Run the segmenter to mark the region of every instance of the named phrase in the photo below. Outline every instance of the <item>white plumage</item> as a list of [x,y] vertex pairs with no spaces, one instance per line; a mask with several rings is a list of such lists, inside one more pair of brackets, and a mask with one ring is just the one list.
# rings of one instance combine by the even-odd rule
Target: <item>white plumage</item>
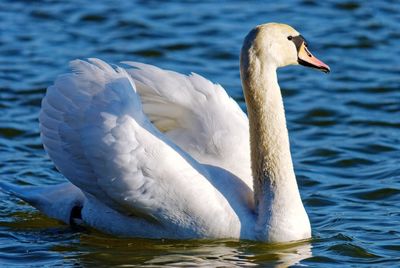
[[249,126],[247,117],[236,102],[228,96],[225,90],[219,84],[214,84],[200,75],[193,73],[188,76],[171,71],[163,70],[154,66],[135,62],[123,62],[129,66],[134,67],[127,70],[134,80],[142,102],[144,112],[156,126],[160,130],[176,144],[199,162],[225,168],[240,177],[252,189],[252,181],[250,165]]
[[[245,39],[241,57],[242,82],[249,111],[249,119],[219,84],[214,84],[198,74],[185,75],[137,62],[124,62],[125,69],[111,66],[99,59],[77,60],[71,62],[72,73],[59,76],[53,85],[48,88],[39,117],[41,136],[45,148],[57,168],[71,183],[53,186],[24,188],[1,183],[1,185],[35,206],[48,215],[70,224],[79,218],[85,224],[109,233],[125,236],[159,238],[237,238],[280,242],[308,238],[311,234],[309,220],[301,201],[292,165],[282,100],[275,69],[286,64],[296,64],[304,44],[300,48],[287,36],[299,36],[298,32],[289,26],[280,24],[264,24],[253,29]],[[309,65],[324,64],[314,59],[305,58]]]
[[[87,207],[98,205],[98,201],[124,216],[130,216],[124,228],[115,232],[122,235],[130,234],[135,236],[139,231],[129,225],[138,218],[148,220],[154,229],[163,229],[162,236],[177,238],[209,236],[213,237],[226,236],[234,232],[240,233],[239,216],[242,212],[236,213],[233,207],[246,204],[245,198],[251,201],[252,195],[249,187],[242,183],[240,179],[217,167],[206,166],[193,159],[191,154],[201,160],[211,156],[207,164],[214,165],[224,164],[228,165],[235,161],[233,154],[224,159],[220,156],[228,155],[226,144],[218,141],[228,135],[232,129],[225,129],[223,125],[217,125],[211,115],[200,111],[224,103],[233,107],[240,124],[246,121],[246,117],[220,86],[216,86],[198,75],[186,76],[162,70],[152,66],[135,64],[141,70],[131,69],[130,73],[138,82],[142,94],[143,104],[132,79],[124,69],[111,67],[98,59],[90,59],[86,62],[77,60],[70,63],[74,73],[60,76],[49,89],[42,103],[42,109],[39,117],[42,140],[45,148],[58,169],[75,185],[83,191],[88,198],[83,205],[83,219],[98,228],[106,230],[114,223],[115,218],[97,218],[91,223],[93,217],[85,215],[96,215],[100,210],[88,211]],[[244,186],[232,189],[231,200],[227,200],[218,189],[216,179],[223,180],[222,176],[228,176],[232,183]],[[166,132],[164,136],[155,126]],[[242,132],[248,141],[246,129]],[[213,107],[222,110],[227,107]],[[233,206],[228,201],[238,203]],[[190,90],[196,94],[189,95]]]

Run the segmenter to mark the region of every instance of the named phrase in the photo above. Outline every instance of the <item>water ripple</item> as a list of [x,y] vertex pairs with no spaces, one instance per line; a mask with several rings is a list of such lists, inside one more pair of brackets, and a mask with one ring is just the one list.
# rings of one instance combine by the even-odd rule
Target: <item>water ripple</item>
[[382,266],[395,267],[399,264],[400,236],[399,230],[400,170],[400,116],[400,68],[397,61],[400,50],[399,16],[400,6],[396,1],[386,0],[365,2],[357,0],[334,0],[330,1],[296,0],[281,2],[230,1],[218,3],[214,1],[121,1],[117,4],[110,1],[97,1],[89,4],[85,1],[9,1],[0,2],[0,148],[0,180],[25,185],[42,185],[58,183],[64,180],[47,157],[40,142],[37,116],[45,89],[61,73],[68,70],[67,62],[76,58],[98,57],[114,63],[124,60],[141,61],[184,73],[195,72],[223,85],[234,98],[245,108],[239,77],[238,57],[243,37],[252,26],[267,21],[288,22],[303,33],[315,54],[331,66],[332,72],[328,77],[301,67],[290,67],[279,71],[291,141],[293,159],[302,196],[313,226],[314,240],[282,246],[242,241],[177,241],[127,240],[99,234],[92,230],[74,230],[44,217],[28,205],[0,192],[0,262],[7,265],[56,266],[132,265],[141,266],[270,266],[307,265],[311,267]]

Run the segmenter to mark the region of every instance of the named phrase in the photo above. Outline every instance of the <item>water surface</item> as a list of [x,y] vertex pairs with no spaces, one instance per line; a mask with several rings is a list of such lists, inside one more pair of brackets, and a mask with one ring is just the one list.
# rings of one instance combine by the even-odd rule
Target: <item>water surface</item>
[[77,58],[98,57],[113,63],[125,60],[141,61],[185,73],[196,72],[220,84],[244,107],[238,69],[238,57],[243,37],[254,25],[271,21],[285,22],[293,26],[306,37],[313,53],[330,65],[332,71],[329,76],[306,68],[292,67],[279,71],[280,84],[283,90],[294,164],[302,197],[313,227],[313,240],[287,245],[270,245],[246,241],[177,241],[115,238],[90,230],[77,230],[49,219],[15,197],[0,192],[0,264],[10,266],[71,266],[131,265],[155,267],[161,265],[182,266],[256,266],[362,267],[397,266],[400,262],[400,134],[400,68],[398,62],[400,51],[400,3],[394,0],[376,1],[332,1],[294,0],[271,4],[255,1],[98,1],[21,1],[0,1],[0,180],[25,185],[51,185],[65,180],[55,169],[44,151],[39,138],[37,117],[45,90],[58,74],[68,71],[68,61]]

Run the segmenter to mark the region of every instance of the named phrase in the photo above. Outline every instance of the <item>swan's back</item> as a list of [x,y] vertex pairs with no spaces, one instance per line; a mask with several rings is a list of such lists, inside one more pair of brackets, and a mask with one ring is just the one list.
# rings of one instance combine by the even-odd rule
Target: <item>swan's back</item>
[[[172,139],[179,128],[164,130],[170,137],[165,135],[156,128],[143,111],[145,105],[156,105],[157,101],[144,101],[143,106],[133,81],[129,75],[121,68],[114,69],[100,60],[92,59],[88,62],[82,61],[71,62],[74,73],[60,76],[48,90],[43,102],[39,120],[43,144],[56,166],[62,174],[82,191],[86,198],[83,205],[82,216],[84,221],[90,225],[109,232],[136,236],[153,230],[160,237],[182,238],[189,237],[240,237],[241,218],[248,218],[252,212],[249,203],[252,192],[241,180],[224,169],[206,166],[195,160],[189,153],[182,150],[196,142],[196,132],[192,129],[187,130],[193,137],[186,139],[189,143],[177,146]],[[197,127],[211,130],[210,125],[198,123]],[[168,110],[161,106],[160,115]],[[148,229],[137,229],[147,223]],[[149,114],[150,120],[156,118],[154,114]],[[177,123],[184,117],[175,117]],[[143,98],[148,100],[148,95],[143,94]],[[120,227],[114,230],[116,224]]]
[[249,126],[247,117],[236,102],[232,99],[220,85],[214,84],[200,75],[193,73],[188,76],[172,71],[164,70],[154,66],[135,62],[123,62],[131,67],[127,71],[133,78],[142,102],[144,112],[160,131],[164,132],[172,141],[201,163],[212,165],[226,169],[242,179],[252,189],[252,179],[250,165]]

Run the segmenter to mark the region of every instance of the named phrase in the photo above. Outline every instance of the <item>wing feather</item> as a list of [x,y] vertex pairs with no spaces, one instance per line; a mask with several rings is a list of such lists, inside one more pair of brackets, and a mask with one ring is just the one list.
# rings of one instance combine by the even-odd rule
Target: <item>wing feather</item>
[[134,80],[142,100],[144,112],[158,129],[163,132],[180,147],[201,163],[222,167],[239,177],[252,189],[252,179],[250,165],[250,153],[248,120],[245,114],[234,100],[230,98],[222,86],[213,83],[198,74],[183,75],[172,71],[164,70],[154,66],[136,62],[124,62],[127,66],[134,67],[127,70]]
[[[210,184],[208,171],[155,128],[143,112],[140,98],[136,91],[134,82],[124,69],[118,67],[114,68],[96,58],[86,61],[74,60],[71,64],[73,73],[60,76],[48,90],[43,102],[40,117],[41,135],[45,148],[58,169],[74,184],[80,188],[88,197],[93,198],[122,213],[153,218],[161,223],[165,222],[170,226],[174,224],[192,231],[210,230],[206,225],[230,220],[235,215],[224,197]],[[224,232],[220,227],[216,226],[212,230]],[[164,111],[160,106],[155,106],[155,110]],[[175,119],[176,114],[170,118]]]

